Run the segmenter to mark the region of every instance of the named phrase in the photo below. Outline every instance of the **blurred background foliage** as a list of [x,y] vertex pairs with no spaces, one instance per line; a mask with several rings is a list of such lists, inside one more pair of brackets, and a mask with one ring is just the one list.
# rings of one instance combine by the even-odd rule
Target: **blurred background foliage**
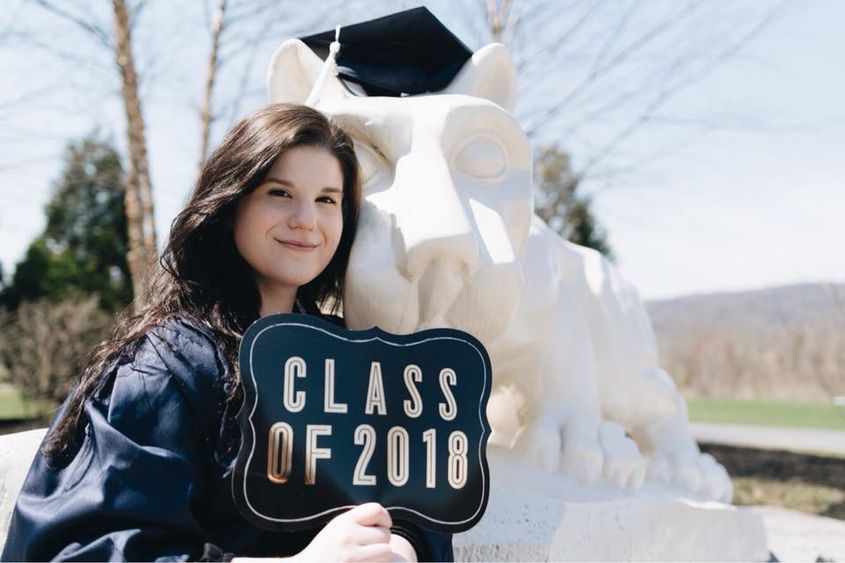
[[23,258],[16,266],[9,282],[0,293],[0,306],[7,311],[15,311],[22,302],[44,299],[57,301],[73,297],[97,296],[101,309],[108,312],[119,311],[131,302],[132,292],[126,258],[128,247],[124,201],[124,174],[119,155],[113,145],[95,135],[67,145],[62,173],[54,184],[51,197],[45,208],[46,225],[43,231],[30,245]]
[[132,291],[126,259],[128,246],[124,205],[124,174],[119,155],[113,145],[96,134],[67,145],[63,169],[53,186],[52,195],[45,208],[46,224],[42,233],[33,240],[9,281],[0,291],[0,353],[1,377],[22,395],[26,408],[6,390],[6,399],[0,398],[0,412],[6,404],[8,417],[40,416],[51,413],[62,401],[84,366],[88,354],[108,333],[116,313],[131,303]]

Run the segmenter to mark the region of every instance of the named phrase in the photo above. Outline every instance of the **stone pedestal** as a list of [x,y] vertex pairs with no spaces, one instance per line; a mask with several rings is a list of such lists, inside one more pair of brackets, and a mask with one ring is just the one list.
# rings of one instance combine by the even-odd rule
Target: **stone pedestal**
[[19,492],[37,450],[46,432],[46,429],[37,429],[29,431],[0,436],[0,551],[5,542],[12,512]]
[[574,561],[766,561],[769,557],[763,519],[753,511],[712,502],[702,502],[681,497],[677,491],[647,484],[635,493],[627,493],[600,485],[583,486],[558,474],[549,474],[521,462],[510,452],[491,447],[489,453],[493,486],[487,511],[481,523],[470,531],[454,536],[456,559],[466,561],[514,561],[537,560]]
[[[769,558],[762,518],[753,511],[716,503],[683,498],[680,492],[647,484],[635,493],[626,493],[602,484],[584,486],[559,474],[546,473],[521,460],[512,452],[491,446],[489,452],[492,487],[488,508],[481,523],[473,529],[454,538],[456,560],[462,561],[514,561],[537,560],[573,561],[765,561]],[[0,548],[4,543],[11,513],[23,480],[45,431],[41,429],[0,437]]]

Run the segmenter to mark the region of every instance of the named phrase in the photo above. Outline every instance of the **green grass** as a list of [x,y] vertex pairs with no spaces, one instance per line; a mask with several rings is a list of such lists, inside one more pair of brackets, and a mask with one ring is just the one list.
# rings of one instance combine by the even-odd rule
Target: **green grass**
[[734,496],[733,503],[737,505],[765,505],[778,506],[807,513],[841,519],[845,519],[845,490],[819,484],[804,482],[797,477],[787,481],[780,481],[750,477],[735,477],[732,479],[734,486]]
[[726,423],[756,425],[831,429],[836,430],[845,430],[845,410],[835,408],[832,403],[799,403],[768,401],[749,401],[718,399],[688,399],[690,420],[696,422]]
[[37,404],[24,400],[20,393],[13,387],[7,384],[0,384],[0,420],[23,419],[34,418],[40,413]]

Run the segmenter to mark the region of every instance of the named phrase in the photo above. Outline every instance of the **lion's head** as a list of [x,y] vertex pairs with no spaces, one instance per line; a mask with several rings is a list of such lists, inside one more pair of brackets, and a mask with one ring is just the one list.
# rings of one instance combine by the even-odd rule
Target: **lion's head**
[[[525,136],[511,114],[516,93],[515,70],[505,47],[494,43],[477,51],[445,91],[435,94],[401,97],[370,97],[351,95],[335,77],[325,86],[318,108],[333,118],[353,136],[362,171],[365,202],[346,280],[344,315],[350,328],[380,327],[393,333],[406,333],[439,325],[463,329],[486,342],[502,332],[516,313],[524,285],[520,257],[532,218],[531,155]],[[271,101],[303,103],[315,81],[323,62],[299,40],[289,40],[275,53],[268,78]]]

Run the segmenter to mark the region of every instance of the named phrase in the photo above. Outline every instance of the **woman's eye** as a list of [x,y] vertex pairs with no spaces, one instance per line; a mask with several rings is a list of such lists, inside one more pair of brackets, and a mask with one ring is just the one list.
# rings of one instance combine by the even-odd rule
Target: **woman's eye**
[[324,196],[317,199],[318,202],[331,204],[335,204],[336,202],[334,198],[328,196]]
[[280,188],[273,188],[268,191],[268,194],[272,196],[285,197],[290,197],[289,193],[285,190]]

